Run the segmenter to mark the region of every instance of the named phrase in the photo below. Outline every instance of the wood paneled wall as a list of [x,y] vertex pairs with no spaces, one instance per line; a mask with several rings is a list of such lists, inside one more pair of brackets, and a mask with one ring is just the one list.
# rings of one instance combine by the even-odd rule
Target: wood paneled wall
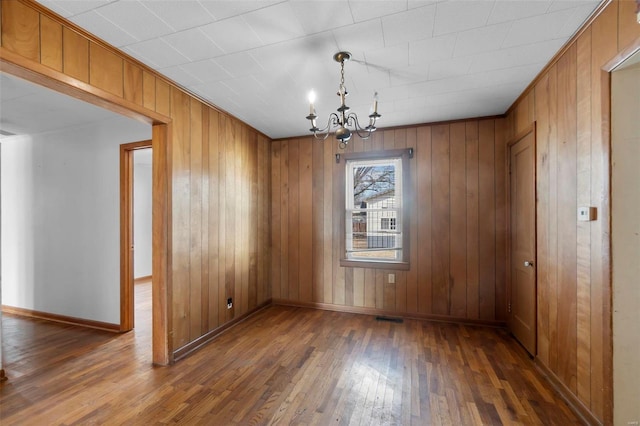
[[[599,421],[610,424],[612,420],[612,401],[610,241],[609,158],[610,147],[609,74],[602,68],[640,36],[640,26],[635,21],[635,2],[630,0],[612,1],[545,71],[511,109],[507,118],[511,137],[535,121],[537,125],[537,197],[538,327],[538,360],[573,397]],[[577,206],[595,206],[598,210],[598,220],[591,222],[577,222]]]
[[[184,347],[202,336],[255,309],[270,299],[268,231],[269,221],[269,140],[236,119],[207,107],[180,90],[172,90],[170,99],[173,123],[172,166],[172,260],[173,340],[176,348]],[[227,298],[233,298],[233,308],[227,309]]]
[[[271,188],[272,241],[271,272],[274,301],[369,313],[388,313],[410,316],[500,322],[506,321],[505,279],[506,275],[506,145],[504,119],[482,119],[380,131],[366,142],[354,137],[346,151],[339,150],[334,137],[321,142],[309,137],[273,141],[271,152]],[[344,201],[338,196],[341,183],[336,177],[344,162],[336,163],[335,153],[373,151],[410,147],[416,149],[409,163],[413,196],[407,206],[410,210],[410,270],[404,271],[340,266],[340,222]],[[389,283],[388,273],[395,273],[395,283]]]
[[[73,87],[76,95],[88,92],[92,100],[105,99],[105,105],[119,112],[134,112],[139,117],[149,117],[148,122],[168,122],[169,135],[161,134],[160,128],[154,128],[154,188],[166,181],[169,193],[165,201],[154,200],[154,209],[161,205],[162,211],[154,211],[154,216],[166,217],[168,231],[166,235],[167,263],[159,265],[167,271],[169,306],[159,315],[168,315],[170,346],[174,352],[200,342],[203,337],[269,301],[271,294],[269,278],[269,139],[236,119],[201,102],[145,66],[30,1],[2,0],[0,40],[3,59],[17,62],[40,82],[58,82],[60,87]],[[233,297],[233,308],[228,311],[226,300]],[[158,259],[154,259],[154,279],[158,279],[156,265]]]

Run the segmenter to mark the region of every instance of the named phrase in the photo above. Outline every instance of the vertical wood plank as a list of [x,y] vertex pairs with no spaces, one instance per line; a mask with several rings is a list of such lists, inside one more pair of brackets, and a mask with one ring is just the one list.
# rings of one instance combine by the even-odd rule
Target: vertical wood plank
[[558,374],[572,392],[576,393],[576,348],[577,344],[576,325],[576,217],[577,206],[576,197],[577,192],[576,173],[576,47],[574,43],[558,62],[558,159],[560,166],[558,170],[558,281],[558,337],[563,346],[558,355]]
[[299,138],[299,178],[300,182],[299,187],[299,239],[299,256],[300,261],[299,276],[299,300],[306,302],[311,302],[312,298],[313,266],[313,246],[312,242],[313,230],[312,218],[315,205],[312,198],[313,190],[312,165],[313,157],[313,151],[312,140],[309,138]]
[[173,89],[171,93],[172,117],[174,121],[172,143],[172,210],[171,214],[172,226],[172,263],[173,291],[173,332],[174,348],[178,349],[190,341],[190,291],[190,209],[182,206],[190,206],[190,121],[189,116],[190,104],[189,99],[181,90]]
[[534,99],[534,95],[532,91],[529,91],[522,99],[520,103],[517,105],[515,117],[515,123],[514,134],[517,134],[525,130],[534,120],[533,116],[534,108],[533,103]]
[[345,267],[341,269],[344,271],[345,292],[344,290],[345,296],[344,305],[349,306],[354,306],[354,285],[353,281],[354,277],[354,269],[356,268],[350,267]]
[[203,334],[202,317],[202,305],[204,301],[201,299],[202,291],[202,234],[203,228],[202,215],[202,103],[190,97],[190,104],[188,112],[190,116],[189,151],[189,168],[184,172],[189,174],[190,203],[188,208],[190,230],[189,257],[189,317],[190,341],[194,340]]
[[258,206],[256,215],[257,225],[257,235],[258,239],[256,248],[257,252],[257,273],[256,306],[262,304],[270,297],[269,292],[270,282],[268,274],[268,262],[272,261],[268,257],[270,252],[269,237],[269,227],[271,222],[269,211],[270,178],[269,173],[269,150],[270,140],[265,136],[261,135],[257,135],[257,173],[256,177],[257,195],[257,200]]
[[241,173],[239,185],[241,189],[240,206],[240,231],[241,243],[236,245],[239,261],[236,265],[236,270],[240,270],[240,295],[238,299],[240,303],[240,311],[236,313],[240,315],[245,314],[248,310],[250,292],[249,288],[251,252],[251,246],[249,236],[249,225],[253,218],[250,207],[251,203],[251,192],[250,185],[254,168],[251,162],[251,157],[249,153],[251,149],[253,138],[253,131],[235,120],[241,129],[241,137],[240,152],[237,156]]
[[378,309],[385,309],[384,302],[384,285],[386,273],[382,270],[376,268],[374,273],[375,277],[375,307]]
[[421,243],[418,238],[418,232],[419,216],[418,203],[419,195],[417,191],[417,173],[419,165],[417,161],[417,156],[416,152],[419,148],[417,142],[418,132],[416,127],[407,130],[407,136],[406,147],[414,149],[414,158],[410,162],[410,168],[411,202],[409,207],[411,211],[410,217],[411,221],[409,229],[410,235],[409,235],[411,247],[410,260],[410,269],[406,275],[406,311],[409,313],[417,313],[418,311],[418,247]]
[[89,46],[89,53],[90,57],[89,66],[89,83],[94,86],[104,90],[119,97],[123,97],[123,59],[111,51],[90,41]]
[[233,180],[235,187],[235,194],[233,197],[233,205],[236,213],[235,222],[235,233],[233,246],[234,254],[234,260],[232,268],[234,277],[233,300],[233,318],[237,318],[245,312],[246,304],[246,293],[247,267],[246,263],[247,243],[245,232],[247,217],[246,203],[247,193],[246,187],[248,170],[245,165],[247,164],[246,155],[247,130],[245,126],[241,126],[235,119],[232,119],[236,141],[234,148],[233,160],[234,172]]
[[1,6],[2,8],[1,24],[2,22],[1,33],[2,47],[34,61],[40,61],[40,33],[39,22],[40,14],[35,10],[27,5],[17,1],[3,1]]
[[220,222],[220,196],[221,186],[219,158],[219,137],[220,133],[219,126],[219,113],[212,109],[207,109],[209,115],[208,122],[209,127],[208,136],[208,187],[209,193],[208,197],[209,205],[208,228],[208,269],[209,273],[208,292],[208,329],[213,330],[219,326],[220,304],[219,296],[220,290],[220,283],[219,279],[220,273],[219,259],[220,245],[219,235],[222,222]]
[[89,82],[89,41],[79,34],[63,26],[63,70],[65,74],[87,83]]
[[142,68],[128,61],[124,61],[124,70],[123,95],[124,99],[142,106],[143,104],[143,89],[144,85]]
[[370,308],[376,307],[376,283],[375,270],[368,268],[364,268],[364,306]]
[[[507,191],[507,145],[505,123],[505,119],[498,119],[494,121],[495,131],[494,135],[495,155],[495,231],[496,235],[495,258],[495,315],[494,319],[502,321],[507,321],[507,305],[506,296],[507,274]],[[530,108],[532,119],[534,119],[534,105]],[[533,92],[530,99],[534,98]]]
[[[333,277],[332,303],[340,305],[344,305],[346,296],[345,275],[345,268],[341,267],[339,261],[344,255],[341,250],[341,239],[343,238],[340,220],[345,207],[345,203],[342,190],[345,184],[345,180],[336,178],[333,182],[332,203],[332,210],[331,215],[336,219],[332,221],[333,230],[332,235],[341,237],[333,238],[332,250],[334,262],[333,263],[333,269],[332,273]],[[344,166],[345,162],[343,158],[338,165],[334,160],[332,163],[332,176],[345,176],[339,173],[339,168]]]
[[288,186],[289,190],[288,205],[288,246],[289,250],[288,259],[288,299],[293,300],[298,300],[299,294],[299,280],[300,254],[300,222],[299,218],[300,208],[300,187],[299,146],[299,139],[294,139],[289,142],[288,159]]
[[[225,222],[226,231],[223,245],[225,253],[224,276],[224,289],[223,304],[225,307],[225,314],[224,321],[226,322],[236,317],[235,313],[239,303],[236,285],[241,286],[237,281],[236,258],[238,243],[238,213],[237,198],[238,194],[237,177],[237,172],[239,172],[237,165],[238,159],[237,155],[238,147],[237,140],[240,136],[235,121],[231,118],[225,117],[223,130],[224,141],[236,141],[236,143],[228,143],[223,144],[223,157],[226,165],[225,170],[225,194],[224,198]],[[230,309],[226,309],[226,300],[231,297],[235,301]]]
[[228,167],[227,163],[226,152],[227,130],[226,130],[228,118],[226,114],[220,113],[218,116],[218,161],[218,202],[217,211],[219,219],[219,223],[217,239],[218,253],[218,278],[217,282],[218,294],[218,305],[217,309],[218,315],[218,324],[221,325],[225,323],[227,315],[227,308],[226,304],[227,294],[227,280],[226,278],[227,252],[225,244],[227,231],[229,225],[226,218],[227,182],[226,176]]
[[549,278],[550,267],[549,248],[549,240],[550,236],[549,227],[550,162],[549,147],[551,135],[550,108],[550,101],[556,97],[550,96],[550,71],[539,80],[535,87],[536,108],[535,112],[536,120],[536,186],[537,200],[536,217],[537,277],[537,292],[538,296],[537,311],[537,356],[543,364],[549,366],[549,304],[551,293]]
[[261,157],[260,166],[262,170],[261,177],[261,194],[262,216],[261,229],[262,241],[261,245],[262,249],[261,261],[262,275],[261,279],[263,291],[263,296],[259,299],[259,303],[263,303],[272,298],[272,283],[269,278],[270,276],[270,261],[269,256],[271,249],[270,239],[271,235],[271,228],[272,219],[270,214],[271,188],[270,186],[271,166],[269,162],[271,145],[271,140],[265,136],[259,136],[261,143]]
[[63,70],[62,59],[62,25],[59,23],[44,15],[40,15],[40,39],[41,47],[40,60],[42,64],[60,72]]
[[209,287],[210,283],[209,272],[209,214],[210,202],[209,197],[210,193],[209,186],[210,182],[209,177],[209,162],[210,158],[209,153],[210,143],[209,108],[202,104],[201,111],[201,147],[202,157],[201,161],[202,165],[201,176],[201,230],[201,260],[202,264],[201,275],[201,293],[200,297],[201,309],[201,328],[203,334],[210,330],[209,321]]
[[466,237],[466,221],[467,217],[466,192],[466,165],[465,161],[466,153],[466,134],[465,123],[455,123],[450,126],[450,202],[451,206],[450,213],[450,242],[449,305],[447,311],[449,315],[460,318],[465,317],[467,301]]
[[549,366],[552,371],[557,371],[557,362],[559,348],[558,335],[558,267],[557,263],[558,249],[558,172],[559,165],[558,160],[558,123],[555,118],[558,113],[557,90],[558,92],[557,67],[554,65],[549,71],[549,101],[548,105],[550,121],[549,131],[549,200],[548,209],[549,213],[548,222],[548,256],[549,260],[548,267],[549,297],[548,301],[549,347]]
[[365,268],[353,268],[353,306],[361,307],[365,306]]
[[432,271],[432,308],[434,313],[444,315],[448,314],[450,303],[450,261],[449,257],[450,237],[450,146],[449,125],[435,125],[432,129],[432,188],[431,197],[432,203],[431,207],[432,213],[431,221],[432,231],[431,247]]
[[[591,360],[590,345],[591,309],[590,291],[591,271],[590,267],[591,247],[590,222],[577,222],[577,340],[577,396],[586,406],[590,406],[591,392]],[[589,27],[580,37],[577,42],[577,76],[576,80],[577,88],[577,206],[584,206],[591,205],[591,101],[591,32]]]
[[234,124],[236,127],[239,139],[236,147],[235,160],[236,174],[235,178],[236,186],[236,200],[235,199],[237,216],[236,229],[238,241],[234,245],[236,256],[234,267],[234,272],[236,277],[235,298],[234,308],[237,305],[234,318],[246,313],[248,302],[248,274],[249,266],[248,262],[249,254],[249,248],[247,232],[249,217],[248,200],[250,195],[248,186],[250,178],[250,168],[248,158],[249,129],[238,122],[234,119]]
[[281,245],[280,284],[280,297],[284,299],[289,299],[289,274],[288,270],[289,260],[289,193],[289,141],[286,140],[281,143],[280,158],[280,180],[281,184],[280,191],[280,227],[282,246]]
[[148,109],[152,110],[156,110],[156,79],[154,75],[147,71],[143,70],[142,82],[143,98],[143,106]]
[[478,121],[466,122],[465,129],[466,180],[467,217],[466,218],[466,240],[467,244],[466,251],[467,289],[467,318],[475,319],[479,319],[479,156],[478,133]]
[[[325,144],[324,151],[324,185],[323,208],[323,234],[324,238],[323,245],[323,275],[324,275],[322,299],[323,303],[332,303],[333,299],[333,286],[334,282],[333,269],[333,265],[338,259],[334,259],[333,250],[333,238],[335,238],[333,232],[333,205],[334,199],[333,195],[334,191],[335,161],[333,145]],[[341,164],[344,166],[344,160]]]
[[313,271],[312,300],[315,302],[322,302],[325,282],[324,267],[324,252],[323,248],[325,242],[323,213],[325,185],[324,178],[325,174],[324,165],[324,144],[314,141],[309,138],[311,142],[313,161],[312,167],[313,183],[313,193],[312,197],[313,201],[312,214],[313,229],[312,233],[313,245],[313,258],[312,265]]
[[495,319],[495,313],[495,159],[494,124],[493,120],[481,120],[479,124],[479,192],[480,196],[479,203],[479,241],[480,247],[479,258],[480,262],[479,267],[479,313],[481,319]]
[[157,112],[162,114],[169,115],[170,113],[171,102],[170,93],[170,86],[164,81],[159,79],[155,79],[156,86],[155,93],[155,107]]
[[385,133],[387,133],[390,131],[382,131],[384,132],[380,132],[374,133],[373,139],[370,139],[370,146],[369,150],[372,151],[379,151],[384,149],[384,143]]
[[418,242],[413,246],[417,249],[418,267],[418,301],[417,305],[419,313],[432,313],[432,250],[431,246],[432,234],[432,195],[431,191],[432,183],[432,127],[418,127],[417,134],[417,146],[416,152],[417,160],[417,194],[421,194],[417,198],[418,211],[421,213],[418,222]]
[[281,179],[281,150],[282,142],[275,141],[271,145],[271,192],[272,196],[271,205],[271,271],[272,297],[276,299],[281,299],[281,285],[282,239],[281,225],[282,221],[281,216],[281,190],[282,186]]
[[217,210],[219,218],[219,222],[217,239],[218,253],[218,278],[217,282],[218,294],[218,305],[217,309],[218,315],[218,324],[221,325],[225,323],[227,316],[227,306],[226,302],[227,296],[227,256],[232,256],[227,251],[225,244],[227,237],[228,229],[230,225],[227,221],[227,170],[228,166],[226,152],[227,140],[227,125],[228,117],[224,114],[218,114],[218,139],[217,143],[218,149],[218,203]]
[[247,148],[249,160],[249,171],[250,177],[248,181],[249,187],[248,209],[246,238],[249,244],[248,273],[247,311],[254,308],[258,305],[258,263],[260,235],[259,226],[262,216],[260,217],[258,191],[259,172],[258,159],[259,152],[258,143],[258,134],[254,131],[249,129],[249,144]]

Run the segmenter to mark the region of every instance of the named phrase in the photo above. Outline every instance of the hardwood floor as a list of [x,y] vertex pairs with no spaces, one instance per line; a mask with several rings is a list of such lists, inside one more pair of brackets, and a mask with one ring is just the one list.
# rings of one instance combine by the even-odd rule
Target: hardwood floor
[[577,419],[535,370],[523,351],[504,330],[413,320],[396,323],[381,321],[369,316],[278,306],[269,307],[223,334],[213,342],[171,367],[151,367],[150,317],[149,284],[136,285],[136,301],[143,304],[136,311],[136,330],[122,335],[7,315],[3,317],[3,350],[8,381],[0,384],[0,425],[109,424],[312,424],[413,425],[536,424],[580,424]]

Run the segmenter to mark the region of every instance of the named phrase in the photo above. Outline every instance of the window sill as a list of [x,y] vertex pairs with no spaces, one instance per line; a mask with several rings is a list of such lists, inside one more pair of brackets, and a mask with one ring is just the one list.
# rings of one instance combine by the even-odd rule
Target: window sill
[[374,269],[397,270],[409,270],[410,266],[409,262],[399,262],[377,261],[365,261],[345,259],[340,259],[340,266],[343,267],[370,268]]

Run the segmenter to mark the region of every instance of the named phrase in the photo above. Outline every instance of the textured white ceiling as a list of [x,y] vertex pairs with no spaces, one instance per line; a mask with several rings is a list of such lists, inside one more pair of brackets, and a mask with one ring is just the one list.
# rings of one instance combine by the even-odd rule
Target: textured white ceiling
[[325,117],[338,106],[336,91],[339,80],[339,66],[331,57],[339,50],[351,51],[354,58],[346,64],[346,84],[349,91],[348,105],[361,116],[368,115],[373,92],[379,92],[380,127],[385,127],[491,115],[504,113],[527,85],[599,4],[599,0],[477,0],[473,1],[371,0],[254,0],[215,1],[211,0],[38,0],[42,4],[162,73],[179,84],[239,118],[273,138],[307,134],[307,93],[313,88],[318,96],[316,107],[319,117]]
[[0,137],[13,135],[36,134],[77,127],[109,120],[122,120],[124,117],[99,107],[59,93],[52,90],[0,72]]

